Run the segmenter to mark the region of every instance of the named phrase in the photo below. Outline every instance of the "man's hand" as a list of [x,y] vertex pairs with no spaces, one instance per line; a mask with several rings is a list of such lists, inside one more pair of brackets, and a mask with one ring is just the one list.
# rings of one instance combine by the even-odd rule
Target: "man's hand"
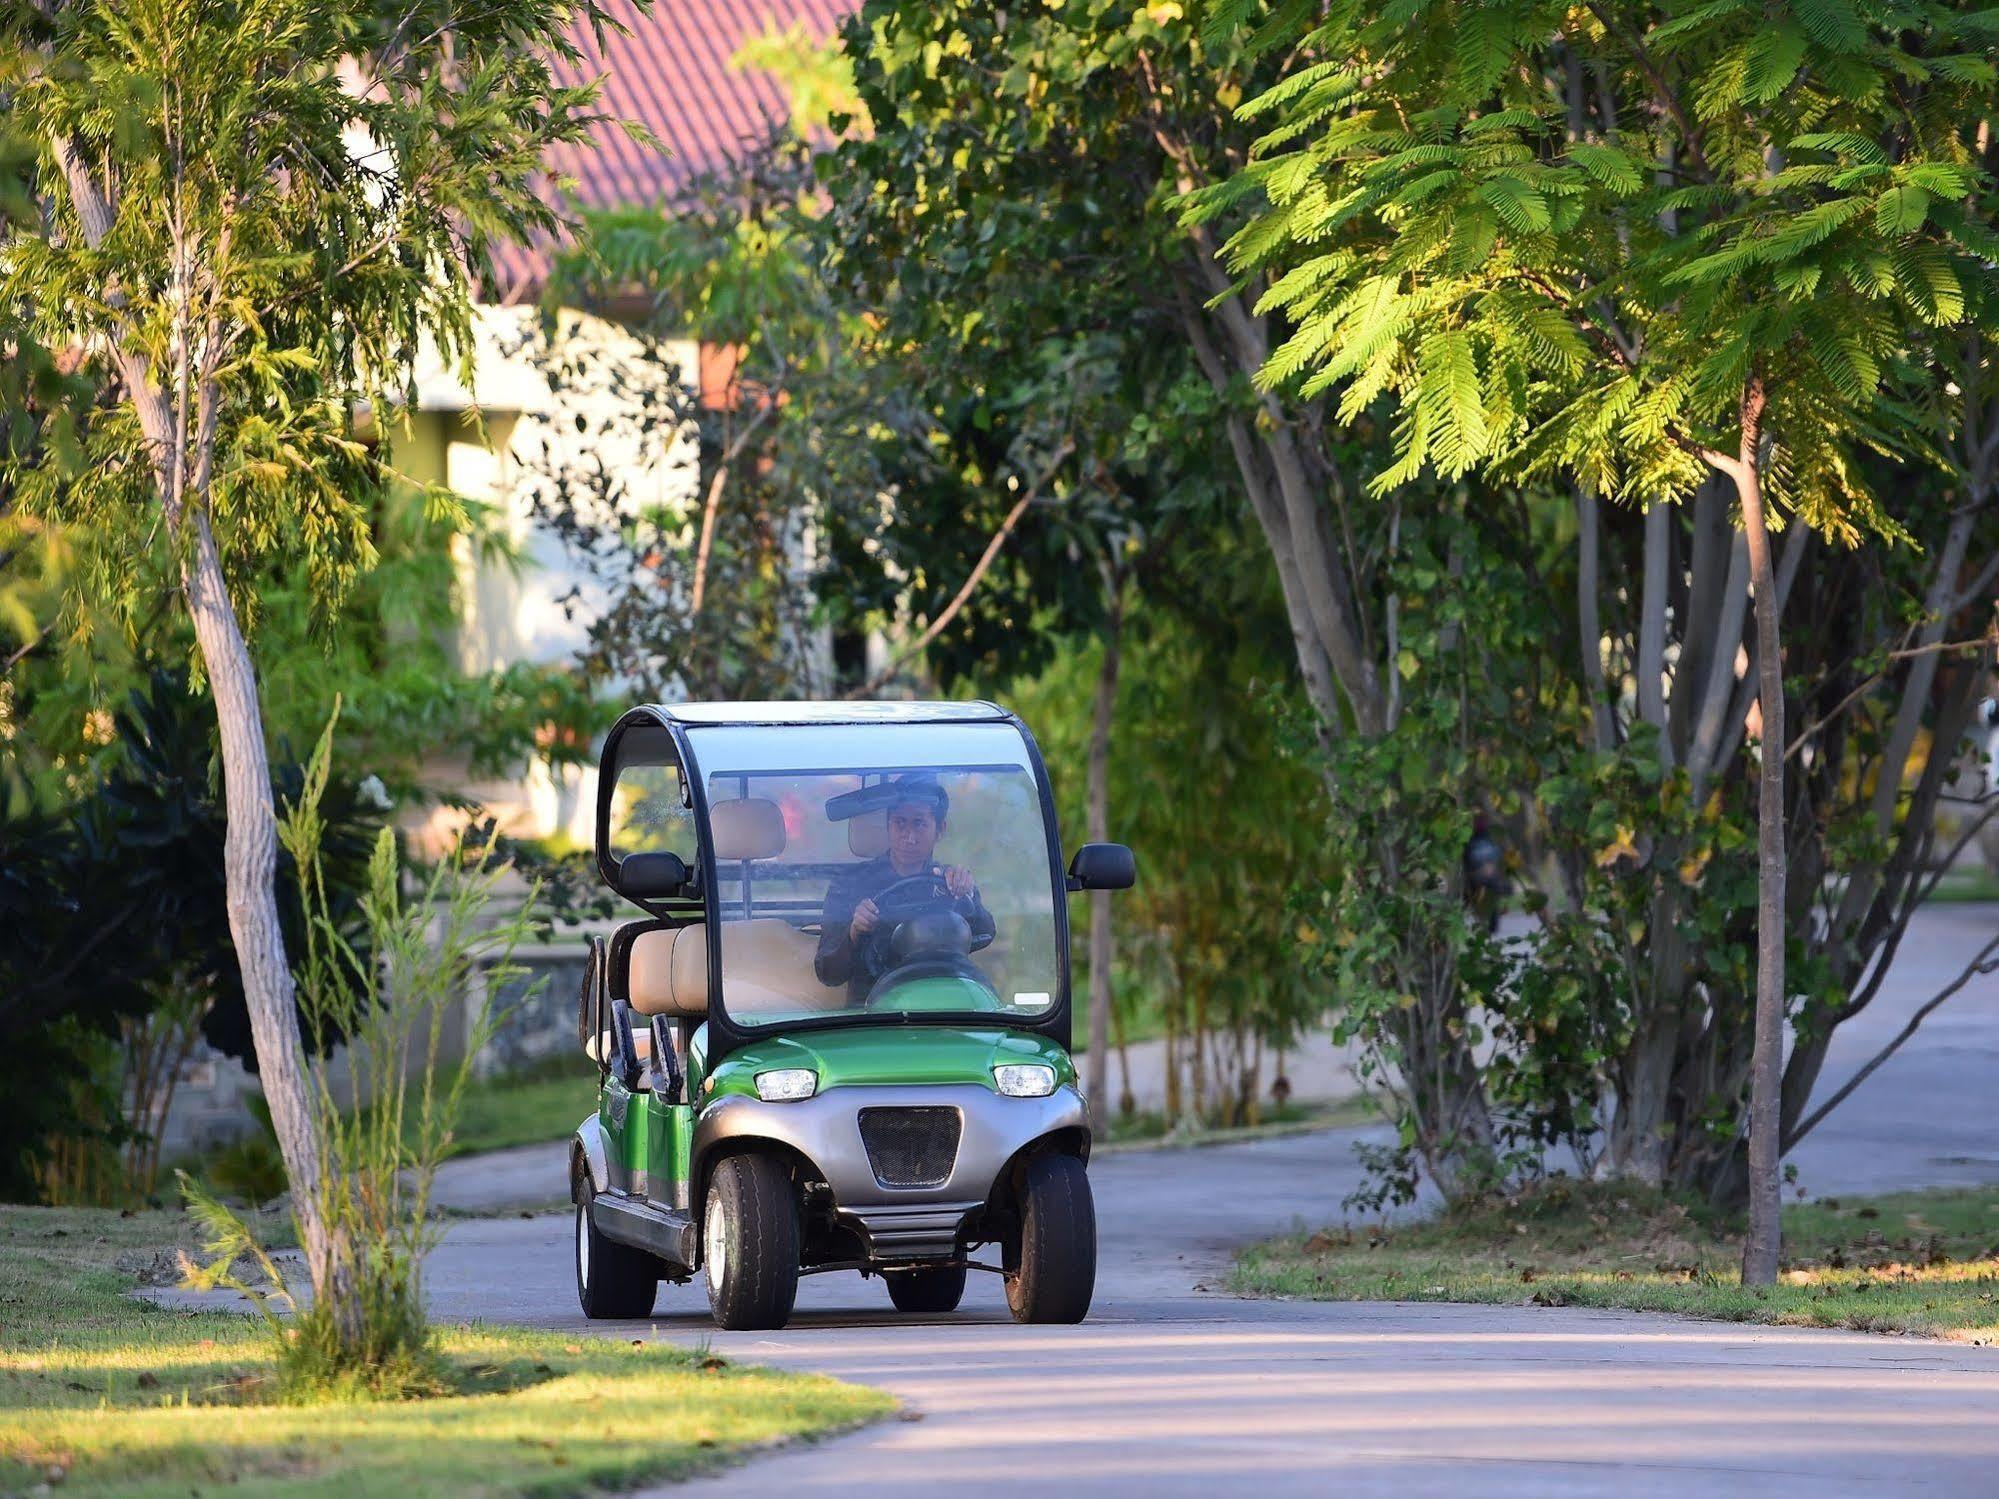
[[969,870],[961,866],[946,866],[943,871],[943,877],[949,893],[955,898],[964,899],[974,895],[976,888],[973,876]]
[[872,899],[863,899],[855,908],[849,929],[850,938],[857,940],[863,935],[875,929],[879,921],[879,911]]

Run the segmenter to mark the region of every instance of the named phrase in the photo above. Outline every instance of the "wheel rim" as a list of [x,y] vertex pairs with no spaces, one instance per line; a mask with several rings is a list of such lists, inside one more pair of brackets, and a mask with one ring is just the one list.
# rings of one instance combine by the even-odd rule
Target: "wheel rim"
[[727,1242],[725,1209],[719,1193],[711,1193],[705,1216],[704,1239],[704,1252],[708,1285],[715,1294],[721,1294],[727,1271]]
[[576,1216],[576,1253],[579,1282],[586,1290],[589,1284],[590,1256],[588,1213],[587,1206],[579,1204]]

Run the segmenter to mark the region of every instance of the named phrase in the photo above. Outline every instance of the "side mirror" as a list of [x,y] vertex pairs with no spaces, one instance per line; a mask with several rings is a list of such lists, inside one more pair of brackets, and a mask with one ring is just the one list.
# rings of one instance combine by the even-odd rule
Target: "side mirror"
[[1125,845],[1114,843],[1085,843],[1077,849],[1068,868],[1067,887],[1070,891],[1130,889],[1135,881],[1135,861],[1131,850]]
[[690,879],[689,867],[680,856],[669,851],[628,854],[619,864],[617,886],[621,894],[634,899],[660,899],[682,895]]

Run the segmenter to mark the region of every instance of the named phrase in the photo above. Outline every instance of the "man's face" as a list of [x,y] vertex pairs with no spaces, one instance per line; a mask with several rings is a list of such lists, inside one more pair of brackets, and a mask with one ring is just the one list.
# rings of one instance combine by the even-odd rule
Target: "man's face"
[[930,862],[942,828],[931,805],[918,803],[906,803],[891,808],[888,817],[888,843],[892,862],[901,873],[913,873]]

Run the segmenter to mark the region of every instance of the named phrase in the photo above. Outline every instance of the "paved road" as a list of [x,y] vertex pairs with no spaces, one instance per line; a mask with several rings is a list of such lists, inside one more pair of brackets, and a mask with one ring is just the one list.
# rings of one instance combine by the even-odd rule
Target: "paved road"
[[[1380,1131],[1330,1131],[1221,1147],[1101,1155],[1091,1168],[1101,1228],[1099,1293],[1090,1321],[1077,1328],[1021,1328],[1009,1322],[996,1277],[975,1276],[964,1307],[949,1318],[911,1319],[892,1312],[882,1285],[847,1273],[807,1279],[794,1323],[781,1334],[717,1333],[698,1286],[664,1288],[649,1324],[585,1324],[576,1310],[566,1215],[478,1219],[453,1226],[427,1268],[436,1313],[708,1344],[735,1359],[828,1372],[893,1391],[910,1418],[762,1460],[672,1495],[889,1496],[1039,1492],[1095,1496],[1394,1494],[1806,1496],[1999,1494],[1999,1349],[1562,1309],[1243,1301],[1216,1291],[1234,1246],[1298,1225],[1332,1221],[1357,1176],[1351,1145]],[[1817,1192],[1868,1190],[1906,1183],[1999,1179],[1999,1125],[1989,1099],[1999,1060],[1999,982],[1987,978],[1959,997],[1796,1155],[1807,1186]],[[1836,1047],[1827,1079],[1843,1079],[1994,930],[1990,906],[1925,911],[1875,1012]],[[463,1206],[561,1197],[563,1152],[540,1148],[454,1163],[440,1195]]]
[[[1999,994],[1999,973],[1975,978],[1924,1021],[1918,1033],[1789,1154],[1805,1189],[1815,1194],[1891,1190],[1901,1186],[1982,1184],[1999,1180]],[[1917,912],[1881,992],[1868,1008],[1836,1032],[1818,1092],[1827,1097],[1898,1033],[1916,1008],[1955,979],[1999,930],[1999,906],[1966,903],[1929,905]]]
[[[1355,1175],[1347,1130],[1238,1145],[1105,1156],[1092,1169],[1102,1232],[1099,1299],[1080,1328],[1024,1328],[1009,1322],[995,1277],[975,1277],[964,1308],[949,1318],[911,1319],[894,1313],[880,1284],[847,1274],[808,1278],[795,1322],[780,1334],[723,1334],[712,1327],[700,1287],[664,1287],[651,1323],[592,1325],[605,1334],[706,1342],[733,1359],[823,1371],[893,1391],[911,1415],[832,1442],[768,1457],[673,1495],[860,1496],[1010,1493],[1054,1485],[1062,1495],[1285,1495],[1454,1494],[1787,1495],[1992,1494],[1999,1490],[1999,1349],[1557,1309],[1247,1301],[1193,1288],[1219,1284],[1233,1244],[1334,1215]],[[453,1228],[427,1271],[436,1312],[579,1329],[564,1216],[469,1221]]]

